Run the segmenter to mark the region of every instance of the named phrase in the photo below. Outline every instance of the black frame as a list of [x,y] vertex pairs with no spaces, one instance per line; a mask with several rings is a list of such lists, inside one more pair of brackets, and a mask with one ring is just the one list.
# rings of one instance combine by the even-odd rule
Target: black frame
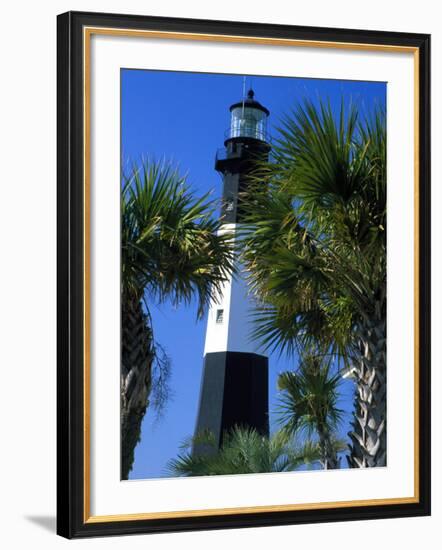
[[[57,329],[58,354],[57,407],[58,418],[57,435],[57,534],[68,538],[209,529],[236,528],[303,523],[419,516],[430,515],[430,185],[430,36],[426,34],[400,33],[279,25],[77,12],[69,12],[58,16],[57,64],[58,68],[57,132],[58,230],[57,259],[58,279],[57,298],[58,302]],[[93,523],[84,523],[83,494],[83,294],[83,229],[84,225],[83,194],[83,26],[103,26],[115,28],[221,34],[335,42],[342,42],[416,47],[419,51],[419,248],[420,252],[419,265],[420,284],[419,291],[419,356],[420,366],[419,425],[420,441],[419,502],[410,504],[393,504],[310,510],[238,514],[185,518],[175,518]]]

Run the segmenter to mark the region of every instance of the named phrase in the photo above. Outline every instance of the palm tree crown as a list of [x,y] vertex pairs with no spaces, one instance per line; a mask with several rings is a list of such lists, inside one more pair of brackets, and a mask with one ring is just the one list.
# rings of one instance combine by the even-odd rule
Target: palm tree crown
[[169,165],[146,162],[140,168],[134,167],[129,175],[124,177],[122,196],[122,291],[140,299],[146,295],[160,301],[167,298],[175,304],[188,302],[196,296],[199,304],[198,312],[201,316],[206,306],[216,296],[233,267],[231,239],[228,233],[219,234],[220,222],[214,215],[216,205],[207,194],[200,198],[195,197],[186,184],[185,178]]
[[278,387],[281,391],[280,401],[278,406],[280,423],[287,432],[292,435],[297,435],[303,432],[310,438],[314,436],[318,437],[321,454],[321,458],[324,468],[337,468],[339,464],[333,440],[337,438],[333,435],[343,419],[343,412],[338,406],[339,388],[341,381],[340,373],[331,374],[331,360],[326,361],[318,355],[309,354],[302,357],[299,367],[296,371],[289,371],[281,373],[278,378]]
[[[177,458],[170,461],[168,467],[169,474],[179,476],[224,475],[292,471],[304,464],[309,464],[320,459],[320,450],[318,445],[308,440],[301,445],[297,445],[289,435],[283,431],[276,432],[272,437],[261,436],[255,429],[235,426],[230,433],[224,435],[222,446],[218,449],[214,438],[211,432],[200,434],[183,444],[183,451]],[[192,452],[192,446],[196,443],[204,444],[209,452],[202,454],[196,454]]]

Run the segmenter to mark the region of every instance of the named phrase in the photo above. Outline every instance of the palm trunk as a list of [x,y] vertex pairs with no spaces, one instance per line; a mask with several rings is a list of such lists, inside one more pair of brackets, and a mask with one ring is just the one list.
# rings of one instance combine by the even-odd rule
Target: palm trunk
[[127,479],[132,468],[134,460],[134,450],[140,438],[141,426],[146,410],[151,387],[152,363],[153,359],[152,342],[152,333],[147,323],[147,318],[142,308],[140,300],[131,296],[123,295],[122,304],[122,346],[121,369],[121,453],[121,479]]
[[319,442],[322,457],[321,462],[324,470],[333,469],[339,469],[339,460],[331,439],[330,434],[327,428],[323,428],[318,430]]
[[385,315],[379,314],[382,309],[381,305],[377,304],[377,318],[371,323],[367,321],[361,326],[359,334],[360,348],[360,359],[356,371],[355,408],[354,412],[353,431],[349,433],[352,442],[348,459],[349,466],[355,468],[386,466],[386,435],[387,431],[386,416],[386,326]]

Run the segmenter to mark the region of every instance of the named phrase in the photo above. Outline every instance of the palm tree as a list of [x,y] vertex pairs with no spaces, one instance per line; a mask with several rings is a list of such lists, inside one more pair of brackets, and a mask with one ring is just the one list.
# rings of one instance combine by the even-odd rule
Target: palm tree
[[[141,422],[148,406],[152,389],[156,391],[154,398],[164,402],[164,383],[160,384],[162,375],[167,374],[168,362],[161,353],[161,347],[155,342],[148,304],[154,302],[160,303],[167,299],[175,305],[188,304],[195,298],[198,302],[198,316],[201,317],[208,303],[220,293],[223,283],[232,270],[232,248],[229,234],[218,232],[221,223],[213,216],[215,205],[206,196],[197,199],[186,185],[183,177],[169,165],[149,162],[145,162],[140,168],[135,166],[128,175],[123,177],[121,209],[122,299],[121,414],[121,477],[126,480],[133,464],[135,447],[140,437]],[[155,378],[155,365],[160,374]]]
[[274,143],[272,161],[261,165],[255,176],[256,182],[252,201],[247,204],[248,223],[243,241],[242,257],[249,273],[250,289],[264,304],[257,313],[254,337],[260,339],[264,347],[287,352],[319,345],[338,357],[342,365],[353,368],[355,383],[355,408],[349,460],[350,467],[384,466],[386,461],[386,139],[384,114],[378,110],[373,117],[362,118],[353,105],[346,112],[343,103],[336,119],[330,105],[307,102],[285,118]]
[[[209,431],[198,435],[183,444],[181,453],[176,459],[172,459],[168,465],[168,474],[175,476],[192,476],[223,475],[276,472],[292,471],[304,464],[310,464],[319,460],[321,456],[318,444],[308,441],[301,445],[295,445],[287,433],[281,430],[270,437],[260,435],[255,429],[235,426],[229,433],[224,435],[222,446],[218,449],[215,439]],[[196,454],[191,451],[194,443],[203,444],[213,451],[203,454]]]
[[281,373],[278,378],[278,387],[282,393],[279,404],[280,422],[288,433],[294,436],[304,431],[310,439],[315,434],[318,438],[322,465],[324,469],[334,469],[339,468],[339,461],[336,447],[334,433],[342,420],[343,411],[337,407],[338,393],[341,377],[339,373],[332,375],[331,370],[331,360],[326,361],[318,355],[309,354],[302,357],[300,364],[296,371],[289,371]]

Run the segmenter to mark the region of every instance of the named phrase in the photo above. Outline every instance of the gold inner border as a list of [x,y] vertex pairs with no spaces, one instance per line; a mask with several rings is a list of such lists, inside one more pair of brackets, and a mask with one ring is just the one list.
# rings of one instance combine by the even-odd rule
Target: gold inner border
[[[343,42],[315,41],[261,37],[249,37],[230,35],[121,29],[101,27],[85,27],[83,30],[84,92],[84,263],[84,402],[83,407],[84,431],[84,523],[94,523],[213,516],[220,515],[344,508],[354,506],[371,506],[419,503],[419,303],[419,137],[419,48],[412,47]],[[91,516],[90,505],[91,496],[90,489],[90,308],[90,170],[91,165],[90,150],[90,118],[91,38],[93,34],[100,35],[219,42],[241,43],[278,46],[320,48],[398,53],[413,53],[414,63],[414,345],[414,495],[410,497],[296,504],[208,509],[96,516]]]

